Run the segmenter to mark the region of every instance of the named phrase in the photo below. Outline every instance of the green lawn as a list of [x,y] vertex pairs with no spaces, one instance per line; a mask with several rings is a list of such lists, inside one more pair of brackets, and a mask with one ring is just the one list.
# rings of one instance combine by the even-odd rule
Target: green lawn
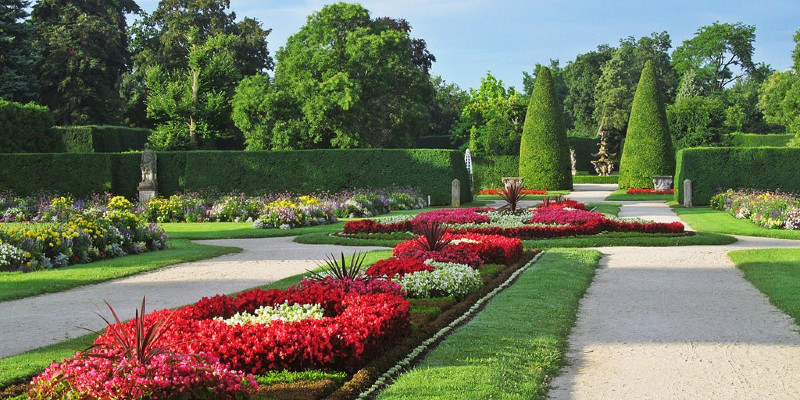
[[606,247],[625,246],[648,247],[682,246],[695,245],[724,245],[731,244],[737,241],[734,237],[722,234],[699,232],[693,235],[684,236],[672,234],[646,234],[631,232],[612,232],[599,235],[535,240],[524,240],[523,245],[527,249]]
[[516,282],[490,302],[482,312],[448,337],[436,348],[430,352],[420,364],[401,376],[377,398],[382,400],[409,399],[487,399],[496,397],[506,399],[545,399],[549,378],[555,376],[562,364],[567,337],[574,323],[580,299],[590,284],[602,255],[596,251],[559,249],[546,252],[540,260],[521,275]]
[[627,194],[626,191],[628,189],[620,189],[615,191],[604,199],[608,201],[669,201],[673,200],[674,196],[673,194]]
[[573,176],[573,184],[616,184],[618,181],[618,175],[600,176],[594,174],[578,174]]
[[711,209],[706,207],[698,207],[688,208],[680,206],[671,207],[682,220],[694,229],[698,231],[722,233],[736,235],[766,237],[782,239],[787,239],[800,240],[800,230],[767,229],[753,224],[750,220],[737,219],[729,213],[724,211]]
[[729,256],[739,269],[743,271],[746,279],[769,298],[771,303],[793,318],[796,323],[800,324],[800,249],[759,249],[757,250],[745,250],[730,252]]
[[62,291],[81,286],[98,283],[164,267],[169,265],[205,259],[240,251],[238,248],[196,244],[186,240],[173,240],[169,241],[168,249],[95,262],[87,264],[78,264],[62,268],[24,273],[20,272],[0,272],[0,302],[37,295]]

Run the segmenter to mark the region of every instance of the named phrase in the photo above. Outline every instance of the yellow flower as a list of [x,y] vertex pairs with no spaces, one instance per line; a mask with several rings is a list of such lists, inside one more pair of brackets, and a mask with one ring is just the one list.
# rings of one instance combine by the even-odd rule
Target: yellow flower
[[26,252],[25,254],[26,258],[31,258],[31,254],[30,252]]

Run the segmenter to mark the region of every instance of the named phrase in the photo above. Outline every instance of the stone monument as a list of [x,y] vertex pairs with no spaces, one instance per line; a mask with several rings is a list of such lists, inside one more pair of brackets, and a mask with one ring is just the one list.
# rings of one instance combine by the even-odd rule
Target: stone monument
[[673,176],[654,176],[653,181],[655,191],[666,191],[672,189],[673,181]]
[[610,175],[614,168],[614,164],[610,157],[616,156],[616,153],[608,153],[607,131],[603,130],[605,119],[604,117],[597,134],[600,139],[598,152],[591,155],[595,157],[599,157],[598,160],[591,161],[595,168],[595,169],[599,176],[605,176]]
[[142,153],[140,166],[141,170],[142,180],[138,186],[140,204],[146,204],[151,199],[157,196],[157,156],[146,143]]
[[458,179],[454,179],[451,184],[451,207],[456,208],[460,207],[460,182]]
[[570,149],[571,165],[571,173],[573,176],[577,174],[576,163],[576,156],[575,151],[574,149]]

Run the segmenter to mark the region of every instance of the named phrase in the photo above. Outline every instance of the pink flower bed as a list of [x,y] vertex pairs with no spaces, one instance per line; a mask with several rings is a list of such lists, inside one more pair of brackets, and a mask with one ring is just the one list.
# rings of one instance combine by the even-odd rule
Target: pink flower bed
[[[423,260],[431,258],[437,261],[462,263],[477,266],[483,263],[505,264],[509,265],[515,263],[521,256],[523,249],[522,240],[496,235],[487,235],[470,233],[462,234],[447,234],[444,238],[448,241],[455,241],[456,243],[450,244],[441,251],[425,251],[421,250],[423,238],[417,238],[402,242],[395,247],[393,254],[398,257],[411,257]],[[471,243],[473,241],[479,243]],[[477,264],[475,258],[477,256]]]
[[431,223],[450,224],[483,223],[490,223],[490,218],[484,213],[480,213],[480,211],[488,211],[492,208],[484,208],[472,207],[474,208],[454,209],[442,209],[420,213],[416,215],[412,221],[419,224],[427,224]]

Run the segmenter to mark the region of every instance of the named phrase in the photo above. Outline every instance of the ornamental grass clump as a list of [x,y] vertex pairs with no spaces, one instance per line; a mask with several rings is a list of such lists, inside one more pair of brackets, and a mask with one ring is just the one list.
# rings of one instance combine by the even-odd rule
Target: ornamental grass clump
[[363,264],[367,253],[359,253],[353,254],[348,262],[343,252],[341,252],[341,257],[338,261],[335,256],[331,254],[326,257],[326,261],[322,268],[322,272],[309,271],[309,279],[323,281],[327,279],[340,280],[356,280],[362,276]]
[[507,210],[513,213],[517,211],[517,207],[519,202],[527,196],[523,192],[523,186],[521,182],[517,181],[512,181],[499,193],[501,197],[506,203],[500,210]]

